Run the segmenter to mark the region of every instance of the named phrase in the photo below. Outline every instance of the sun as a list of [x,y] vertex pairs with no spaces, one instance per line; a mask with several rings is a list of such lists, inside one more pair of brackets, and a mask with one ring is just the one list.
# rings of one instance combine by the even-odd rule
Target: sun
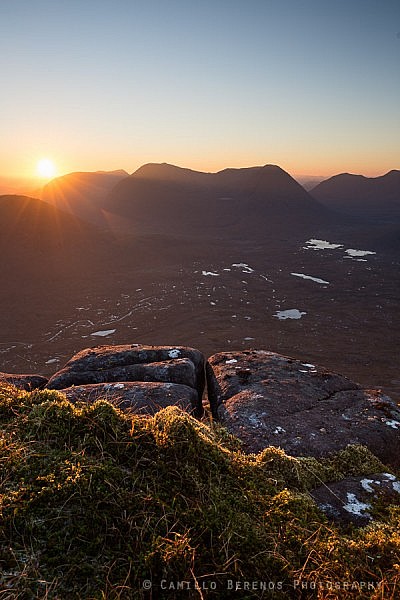
[[53,161],[47,158],[41,158],[37,163],[36,168],[36,172],[39,177],[43,179],[50,179],[55,177],[57,170],[55,165]]

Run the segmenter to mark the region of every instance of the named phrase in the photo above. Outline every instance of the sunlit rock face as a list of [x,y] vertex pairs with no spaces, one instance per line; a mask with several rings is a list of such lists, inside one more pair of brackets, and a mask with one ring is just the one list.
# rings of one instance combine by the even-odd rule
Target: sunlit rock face
[[[161,407],[172,403],[187,407],[189,403],[194,412],[200,414],[202,410],[202,397],[204,386],[204,358],[201,352],[192,348],[180,346],[147,346],[134,344],[115,346],[100,346],[84,350],[73,356],[48,382],[47,388],[63,390],[72,386],[79,386],[85,397],[98,398],[103,392],[114,397],[117,393],[130,408],[136,403],[142,409],[148,401],[153,407],[149,412],[154,412],[154,406],[159,403]],[[69,392],[68,397],[76,399],[77,393]],[[178,402],[179,398],[179,386],[182,386],[181,392],[182,402]],[[136,388],[129,384],[133,382],[141,383]],[[168,400],[161,401],[163,392]],[[150,383],[146,391],[145,387],[146,383]],[[167,388],[169,384],[176,386]]]
[[5,383],[13,385],[18,388],[23,389],[27,391],[31,391],[35,389],[42,388],[46,386],[48,379],[40,375],[22,374],[13,374],[0,372],[0,383]]
[[400,409],[392,400],[377,390],[365,390],[347,378],[317,366],[267,351],[221,352],[210,357],[207,364],[207,379],[209,399],[214,417],[222,422],[230,432],[242,440],[244,450],[248,452],[258,452],[270,445],[279,446],[292,456],[308,456],[323,457],[350,444],[361,444],[366,446],[386,464],[399,465],[400,435]]
[[186,385],[170,383],[150,382],[125,382],[91,384],[72,386],[61,391],[71,403],[82,402],[92,403],[98,400],[104,399],[128,413],[148,416],[152,416],[162,409],[171,406],[175,406],[194,415],[198,414],[199,410],[198,394],[195,389]]

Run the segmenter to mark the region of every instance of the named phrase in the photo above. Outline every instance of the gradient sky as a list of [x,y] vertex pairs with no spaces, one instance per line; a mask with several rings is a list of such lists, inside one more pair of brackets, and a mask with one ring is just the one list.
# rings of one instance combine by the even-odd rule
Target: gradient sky
[[293,174],[328,175],[345,171],[375,176],[400,166],[400,0],[0,0],[0,48],[1,82],[0,105],[0,175],[31,176],[40,157],[52,157],[61,173],[79,170],[107,170],[123,168],[130,172],[147,162],[166,162],[201,170],[214,171],[225,168],[276,163]]

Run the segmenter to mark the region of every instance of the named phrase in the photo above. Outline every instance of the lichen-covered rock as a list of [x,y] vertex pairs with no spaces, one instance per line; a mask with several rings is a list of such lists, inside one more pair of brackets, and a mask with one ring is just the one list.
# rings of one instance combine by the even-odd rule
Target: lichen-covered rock
[[210,358],[207,365],[208,395],[214,417],[222,422],[230,432],[240,438],[245,452],[258,452],[270,445],[282,447],[286,452],[294,456],[306,456],[323,457],[350,444],[365,445],[386,464],[400,465],[400,409],[391,399],[376,390],[364,390],[358,385],[346,378],[322,368],[271,352],[256,350],[252,351],[218,353]]
[[319,507],[329,518],[343,522],[352,523],[359,525],[367,525],[373,518],[371,512],[373,503],[380,497],[384,496],[389,502],[400,503],[400,481],[391,473],[376,473],[368,476],[348,477],[338,482],[326,484],[313,490],[311,495]]
[[29,391],[40,388],[44,388],[49,380],[45,377],[40,375],[20,374],[12,374],[0,372],[0,382],[3,382],[11,384],[20,389],[24,390]]
[[196,390],[189,386],[171,383],[141,382],[116,382],[74,386],[61,390],[70,402],[74,403],[82,401],[92,403],[100,399],[104,399],[130,413],[148,415],[153,415],[160,410],[169,406],[176,406],[190,413],[196,413],[198,409],[198,396]]
[[169,382],[191,387],[197,391],[197,413],[201,413],[202,407],[201,401],[204,388],[204,357],[201,352],[195,349],[182,346],[149,346],[135,344],[114,346],[107,345],[86,349],[73,356],[66,364],[63,369],[57,372],[49,381],[47,387],[51,389],[63,389],[70,386],[122,381]]
[[196,389],[196,375],[194,365],[190,359],[185,358],[147,364],[132,364],[101,370],[75,371],[67,367],[57,372],[50,380],[47,387],[50,389],[63,389],[71,386],[123,381],[160,382],[166,382],[183,384]]

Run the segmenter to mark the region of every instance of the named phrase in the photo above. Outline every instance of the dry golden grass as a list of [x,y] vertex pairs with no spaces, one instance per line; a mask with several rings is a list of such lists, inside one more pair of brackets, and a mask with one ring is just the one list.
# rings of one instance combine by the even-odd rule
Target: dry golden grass
[[197,421],[174,407],[163,410],[153,418],[129,417],[105,401],[73,406],[58,391],[22,392],[6,385],[0,388],[1,437],[0,442],[0,562],[0,600],[40,598],[67,599],[182,598],[368,598],[374,600],[399,597],[400,555],[400,508],[382,503],[376,506],[375,523],[365,528],[341,527],[326,520],[307,492],[322,482],[336,481],[348,475],[374,473],[383,466],[363,447],[350,447],[327,460],[289,458],[281,449],[271,447],[257,455],[242,455],[236,442],[221,427]]

